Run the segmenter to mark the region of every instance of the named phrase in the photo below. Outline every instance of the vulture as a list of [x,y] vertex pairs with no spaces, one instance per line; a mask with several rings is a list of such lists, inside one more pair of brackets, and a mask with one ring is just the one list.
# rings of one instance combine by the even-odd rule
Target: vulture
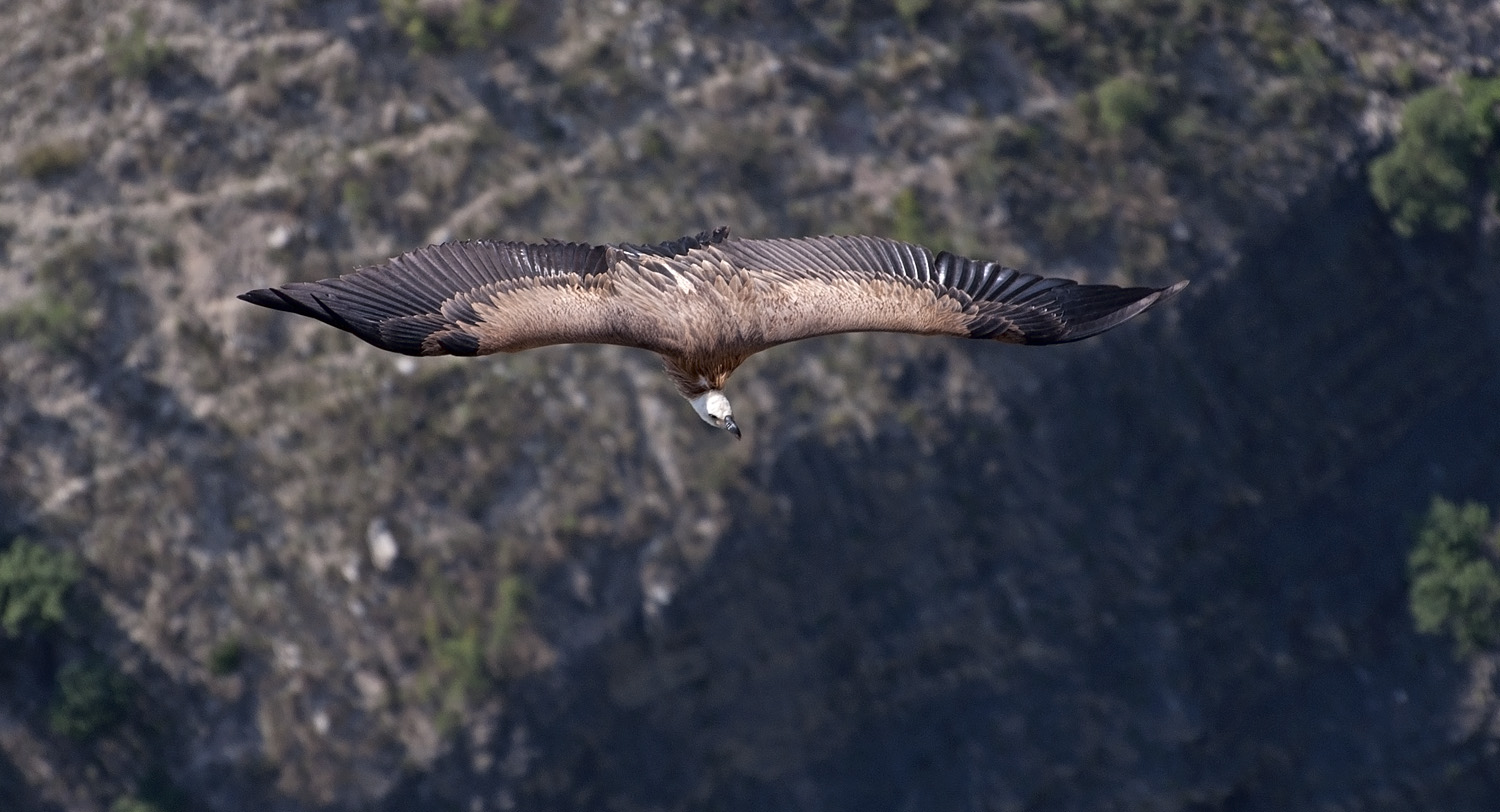
[[668,376],[705,423],[742,436],[723,388],[731,374],[752,354],[787,342],[842,332],[881,331],[989,339],[1018,344],[1055,344],[1076,341],[1110,329],[1182,290],[1185,280],[1164,288],[1077,284],[876,236],[829,236],[734,240],[724,227],[656,245],[568,243],[552,240],[539,244],[474,240],[433,245],[333,278],[250,291],[238,297],[253,304],[314,318],[353,334],[382,349],[414,356],[473,356],[568,343],[615,344],[660,354]]

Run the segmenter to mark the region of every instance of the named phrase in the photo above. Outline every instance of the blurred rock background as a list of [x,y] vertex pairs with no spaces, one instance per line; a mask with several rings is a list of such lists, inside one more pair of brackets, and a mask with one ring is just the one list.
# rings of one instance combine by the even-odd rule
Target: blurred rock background
[[[1072,2],[779,0],[280,0],[272,2],[33,0],[0,7],[0,808],[11,810],[783,809],[1484,810],[1500,804],[1500,734],[1495,715],[1500,553],[1479,504],[1500,505],[1500,161],[1499,8],[1478,0],[1076,0]],[[598,346],[473,360],[397,358],[318,324],[251,308],[233,298],[247,288],[336,274],[428,242],[471,237],[654,242],[724,224],[743,236],[871,232],[1092,281],[1195,284],[1175,302],[1092,342],[1042,350],[884,335],[830,336],[752,359],[731,384],[747,440],[736,444],[699,423],[646,354]]]

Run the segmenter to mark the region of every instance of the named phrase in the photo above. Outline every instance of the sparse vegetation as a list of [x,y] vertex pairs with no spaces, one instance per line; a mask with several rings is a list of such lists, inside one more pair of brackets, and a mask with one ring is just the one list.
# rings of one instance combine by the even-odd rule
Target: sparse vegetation
[[1452,637],[1459,656],[1467,656],[1500,642],[1500,573],[1495,565],[1500,561],[1500,536],[1492,526],[1488,508],[1472,501],[1461,506],[1435,497],[1409,558],[1410,604],[1418,631]]
[[53,351],[75,350],[84,346],[102,321],[97,280],[100,274],[100,247],[91,240],[67,243],[39,266],[37,273],[38,296],[0,310],[0,336],[34,341]]
[[62,624],[67,616],[65,600],[68,592],[80,577],[78,565],[71,554],[55,552],[25,539],[17,539],[0,556],[0,630],[7,636],[14,637],[28,631],[35,631]]
[[1471,222],[1480,192],[1486,184],[1500,185],[1496,133],[1500,123],[1500,79],[1460,79],[1455,87],[1436,87],[1420,93],[1408,102],[1402,117],[1402,130],[1392,151],[1375,160],[1370,167],[1370,190],[1398,233],[1408,237],[1426,229],[1453,233]]
[[135,792],[116,799],[110,808],[110,812],[186,812],[198,808],[186,794],[174,784],[161,765],[154,765],[139,781]]
[[930,244],[932,240],[927,219],[915,190],[911,188],[905,188],[898,193],[892,202],[893,217],[892,228],[892,236],[896,239],[921,244]]
[[163,68],[171,57],[171,51],[165,43],[150,36],[148,32],[148,18],[143,10],[137,10],[131,14],[130,28],[123,33],[115,32],[107,36],[105,44],[106,57],[113,72],[118,76],[134,79],[148,79]]
[[919,16],[932,5],[933,0],[893,0],[893,4],[897,13],[909,27],[915,25]]
[[350,178],[343,183],[341,189],[341,203],[346,217],[351,225],[362,225],[369,221],[372,208],[372,198],[369,184],[364,181]]
[[218,642],[211,649],[208,655],[207,666],[211,674],[215,676],[226,676],[239,670],[245,660],[245,648],[243,642],[237,637],[229,637]]
[[1261,4],[1251,8],[1245,15],[1243,24],[1259,52],[1280,70],[1287,70],[1294,66],[1295,58],[1293,53],[1298,39],[1295,24],[1291,17],[1290,9],[1272,4]]
[[19,160],[19,169],[22,174],[40,183],[48,183],[69,175],[82,167],[87,162],[87,150],[82,143],[71,140],[58,140],[40,143],[23,152]]
[[109,812],[165,812],[161,807],[149,801],[130,794],[117,799],[109,808]]
[[703,0],[701,6],[704,11],[716,20],[725,20],[744,11],[743,0]]
[[1112,136],[1119,136],[1128,129],[1140,127],[1156,110],[1157,102],[1150,84],[1142,77],[1132,74],[1124,74],[1110,79],[1100,84],[1094,91],[1098,121],[1103,131]]
[[445,603],[434,607],[434,613],[428,617],[424,633],[432,658],[433,671],[429,680],[429,689],[438,706],[440,726],[449,726],[478,698],[490,690],[497,680],[505,676],[516,632],[525,618],[522,606],[526,592],[524,583],[518,575],[510,574],[501,580],[494,592],[494,606],[486,618],[463,621],[456,616],[458,609]]
[[43,297],[16,305],[0,312],[0,335],[36,340],[43,345],[53,349],[63,349],[71,345],[81,320],[80,314],[69,301]]
[[425,4],[417,0],[381,0],[381,7],[387,22],[410,39],[416,51],[429,52],[485,48],[509,28],[520,0],[464,0],[452,5]]
[[129,680],[106,660],[92,657],[69,661],[58,671],[55,695],[49,709],[49,725],[54,733],[79,741],[88,741],[108,732],[126,719],[130,702],[131,686]]
[[146,253],[147,261],[156,266],[166,268],[175,268],[180,258],[180,248],[177,242],[170,237],[165,237],[151,244]]
[[438,706],[438,719],[441,727],[450,727],[469,706],[471,701],[489,686],[490,680],[480,630],[477,625],[470,625],[458,630],[442,630],[434,623],[430,623],[427,630],[427,641],[432,655],[434,672],[432,687]]

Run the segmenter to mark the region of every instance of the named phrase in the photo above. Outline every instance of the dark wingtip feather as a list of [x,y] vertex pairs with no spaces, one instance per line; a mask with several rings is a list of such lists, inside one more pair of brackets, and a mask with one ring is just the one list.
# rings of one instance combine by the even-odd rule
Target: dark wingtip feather
[[1169,286],[1155,289],[1149,294],[1139,299],[1133,305],[1129,305],[1121,310],[1126,313],[1116,324],[1132,317],[1150,308],[1169,300],[1179,294],[1188,284],[1188,280],[1182,280]]
[[237,296],[241,300],[279,311],[288,312],[313,318],[347,330],[347,320],[335,313],[310,290],[317,283],[292,283],[284,287],[253,290]]
[[1061,280],[1045,280],[1063,283],[1048,287],[1030,286],[1018,297],[998,302],[994,306],[982,308],[970,324],[970,336],[976,338],[993,338],[1004,341],[1033,345],[1069,343],[1097,335],[1121,324],[1153,306],[1174,296],[1186,286],[1185,280],[1164,288],[1133,287],[1125,288],[1108,285],[1079,285]]
[[[1059,290],[1064,321],[1060,332],[1041,343],[1065,343],[1091,337],[1120,325],[1152,307],[1178,294],[1188,284],[1186,279],[1164,288],[1113,288],[1109,286],[1078,286]],[[1101,299],[1096,302],[1086,301],[1086,294],[1097,292]]]
[[1152,305],[1162,303],[1176,296],[1189,284],[1189,280],[1182,280],[1159,290],[1159,294]]
[[[441,319],[420,315],[408,315],[394,310],[388,313],[371,309],[370,302],[350,300],[337,288],[327,283],[337,280],[327,280],[317,283],[292,283],[280,288],[259,289],[240,294],[237,298],[263,307],[309,317],[346,331],[382,349],[408,355],[430,354],[424,344],[426,337],[445,327]],[[379,309],[383,302],[374,306]]]
[[250,290],[237,296],[238,299],[260,306],[280,311],[296,313],[302,315],[312,315],[306,306],[276,289],[272,288]]

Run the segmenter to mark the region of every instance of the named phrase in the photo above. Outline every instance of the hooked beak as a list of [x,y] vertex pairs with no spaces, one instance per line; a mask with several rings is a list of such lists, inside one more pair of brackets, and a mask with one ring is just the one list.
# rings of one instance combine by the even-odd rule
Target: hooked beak
[[726,417],[724,423],[724,428],[732,434],[738,439],[742,439],[741,431],[734,421],[732,417]]

